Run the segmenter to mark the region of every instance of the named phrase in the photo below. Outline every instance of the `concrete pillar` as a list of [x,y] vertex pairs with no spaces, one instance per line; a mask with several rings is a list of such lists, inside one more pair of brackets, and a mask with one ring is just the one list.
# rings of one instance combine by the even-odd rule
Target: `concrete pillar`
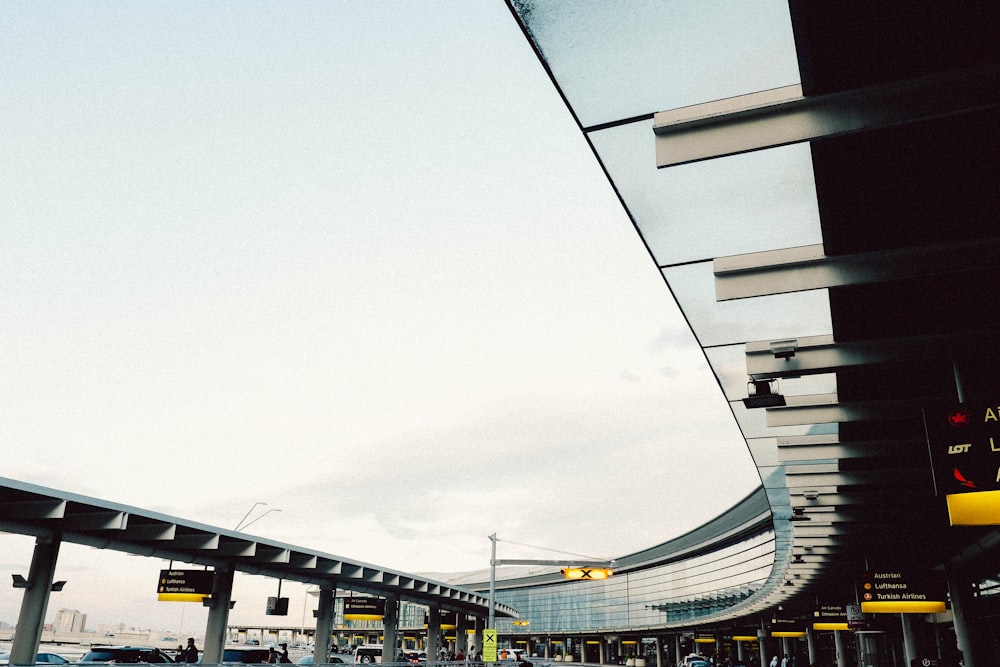
[[216,568],[214,575],[213,588],[211,596],[211,604],[206,625],[205,638],[205,644],[202,659],[203,664],[221,664],[228,630],[228,618],[232,596],[232,589],[234,578],[234,571]]
[[761,667],[767,667],[769,664],[769,658],[767,652],[766,633],[763,629],[758,632],[758,643],[760,650],[760,663]]
[[834,630],[834,638],[836,654],[837,667],[848,667],[848,661],[845,649],[842,630]]
[[465,612],[458,612],[456,616],[456,626],[455,630],[456,642],[456,646],[455,651],[457,655],[460,650],[466,656],[468,652],[468,631],[469,625],[467,616]]
[[948,583],[953,614],[954,626],[958,648],[962,653],[964,667],[990,667],[984,662],[978,660],[979,646],[978,638],[979,634],[976,625],[977,616],[974,589],[975,584],[966,577],[955,571],[948,571],[949,578]]
[[815,632],[811,627],[806,630],[808,660],[809,664],[816,664],[818,656],[814,633]]
[[919,644],[914,616],[911,614],[900,613],[900,618],[902,630],[904,655],[904,665],[910,665],[911,661],[919,657]]
[[473,657],[477,653],[481,653],[483,644],[483,632],[487,619],[475,615],[472,620],[472,625],[473,633],[471,637],[471,641],[469,653],[469,658]]
[[683,639],[681,635],[677,635],[675,639],[675,645],[676,663],[680,664],[684,657],[683,652]]
[[655,667],[665,667],[663,659],[663,651],[662,640],[660,637],[656,637],[654,646],[655,648]]
[[599,641],[598,646],[598,661],[601,665],[605,664],[606,658],[606,651],[605,640],[602,636]]
[[383,640],[382,663],[397,662],[398,649],[397,645],[399,618],[399,607],[400,603],[398,597],[387,597],[385,601],[383,620]]
[[436,606],[430,606],[428,610],[428,623],[427,638],[425,650],[427,655],[427,660],[430,662],[438,659],[438,653],[441,647],[441,620],[440,607]]
[[28,584],[24,591],[9,660],[10,664],[29,665],[35,664],[54,576],[61,539],[57,534],[50,537],[37,537],[27,578]]
[[315,664],[323,664],[328,662],[330,653],[330,639],[333,626],[335,607],[335,594],[336,588],[332,582],[324,582],[320,584],[318,598],[318,607],[316,611],[316,631],[313,658]]

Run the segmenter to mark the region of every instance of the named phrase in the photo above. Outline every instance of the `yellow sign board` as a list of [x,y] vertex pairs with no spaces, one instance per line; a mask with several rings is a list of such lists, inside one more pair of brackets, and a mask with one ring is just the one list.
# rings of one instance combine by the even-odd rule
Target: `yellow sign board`
[[483,630],[483,637],[482,658],[484,663],[493,663],[497,662],[497,630],[488,628]]

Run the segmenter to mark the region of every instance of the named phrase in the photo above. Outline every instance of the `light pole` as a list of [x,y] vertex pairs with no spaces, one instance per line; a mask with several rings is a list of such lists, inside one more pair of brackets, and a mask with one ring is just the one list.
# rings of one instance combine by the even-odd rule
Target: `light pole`
[[249,509],[233,530],[238,531],[246,528],[259,520],[268,514],[274,512],[280,512],[282,509],[275,508],[269,509],[264,512],[253,520],[246,522],[247,519],[257,506],[265,506],[268,504],[262,501],[258,501]]
[[491,547],[488,628],[495,632],[495,605],[496,565],[538,565],[561,566],[563,576],[568,579],[577,579],[596,580],[605,579],[613,575],[613,571],[617,566],[616,560],[573,561],[561,560],[517,559],[500,560],[496,559],[496,533],[488,536],[491,541]]
[[253,505],[246,513],[240,521],[236,525],[233,530],[236,531],[240,530],[244,522],[256,508],[261,505],[267,505],[267,503],[262,501],[256,501]]

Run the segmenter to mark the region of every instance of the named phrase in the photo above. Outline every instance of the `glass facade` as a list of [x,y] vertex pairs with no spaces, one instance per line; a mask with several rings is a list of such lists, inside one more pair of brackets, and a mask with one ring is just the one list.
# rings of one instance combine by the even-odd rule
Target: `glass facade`
[[667,627],[688,624],[702,617],[724,611],[745,599],[768,579],[775,557],[775,537],[773,531],[767,530],[710,552],[632,570],[620,571],[609,579],[598,581],[549,583],[513,588],[503,588],[503,582],[497,582],[497,600],[517,609],[529,626],[514,626],[513,619],[497,618],[497,630],[504,636],[546,633],[612,632],[617,630]]

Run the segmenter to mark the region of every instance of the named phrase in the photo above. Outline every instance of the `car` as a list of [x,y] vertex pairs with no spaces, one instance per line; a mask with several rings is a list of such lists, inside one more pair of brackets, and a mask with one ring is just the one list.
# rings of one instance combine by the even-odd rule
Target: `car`
[[[296,664],[301,665],[314,665],[314,655],[306,655],[297,660]],[[347,661],[340,657],[332,654],[324,664],[347,664]]]
[[407,662],[414,663],[427,662],[427,656],[425,652],[411,649],[402,649],[402,659]]
[[354,653],[354,662],[359,663],[381,663],[383,648],[381,644],[365,644],[357,647]]
[[145,646],[92,646],[90,650],[76,662],[82,663],[151,664],[173,663],[175,661],[167,654],[158,648]]
[[497,662],[510,662],[519,663],[525,660],[525,653],[524,649],[503,647],[497,649]]
[[271,653],[271,648],[267,647],[227,647],[223,649],[222,664],[261,664],[268,663]]
[[[45,664],[56,664],[60,665],[69,663],[69,660],[57,654],[51,653],[38,653],[36,659],[36,665]],[[2,653],[0,656],[0,665],[9,665],[10,653]]]

